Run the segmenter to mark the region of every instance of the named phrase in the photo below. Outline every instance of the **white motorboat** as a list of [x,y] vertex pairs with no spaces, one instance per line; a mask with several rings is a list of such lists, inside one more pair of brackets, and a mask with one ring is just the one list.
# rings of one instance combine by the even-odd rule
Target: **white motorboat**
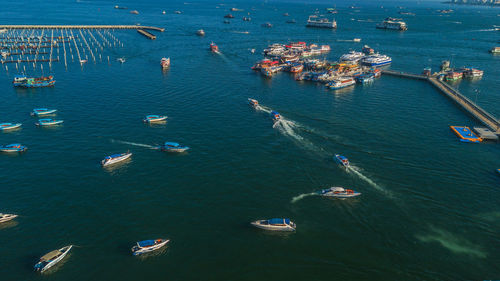
[[132,254],[135,256],[151,252],[159,249],[166,245],[170,240],[166,239],[158,239],[154,240],[146,240],[137,242],[135,246],[132,247]]
[[344,198],[355,197],[361,195],[361,193],[355,191],[350,189],[345,189],[342,187],[332,187],[330,188],[321,190],[321,191],[317,193],[322,196],[331,197]]
[[35,270],[40,272],[42,273],[52,267],[63,259],[73,247],[73,245],[70,245],[50,252],[41,257],[38,263],[34,266]]
[[118,163],[119,162],[123,161],[131,157],[132,155],[132,153],[128,152],[127,153],[115,154],[105,157],[101,162],[101,163],[103,167]]
[[264,220],[259,220],[252,222],[251,221],[251,225],[255,226],[255,227],[267,230],[276,231],[295,231],[296,229],[296,225],[290,219],[284,218],[272,218],[274,219]]
[[17,217],[18,217],[18,215],[12,214],[6,214],[0,213],[0,223],[8,222],[8,221],[12,220]]
[[351,62],[356,63],[360,60],[365,57],[365,54],[361,52],[351,51],[347,54],[345,54],[340,57],[340,61],[343,62]]

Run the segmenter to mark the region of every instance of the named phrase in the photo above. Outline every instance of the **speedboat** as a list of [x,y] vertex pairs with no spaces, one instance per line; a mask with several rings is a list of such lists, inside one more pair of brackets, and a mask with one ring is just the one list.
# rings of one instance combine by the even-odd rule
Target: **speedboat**
[[270,115],[274,122],[278,122],[281,118],[280,114],[276,111],[272,111]]
[[56,264],[64,258],[74,245],[69,245],[57,250],[52,251],[48,253],[41,257],[38,263],[34,266],[35,270],[40,272],[42,273]]
[[50,126],[62,124],[64,122],[63,120],[45,119],[39,119],[37,123],[34,123],[38,126]]
[[335,154],[334,158],[338,163],[347,168],[350,166],[349,160],[344,156],[337,154]]
[[251,225],[255,226],[255,227],[267,230],[278,231],[295,231],[296,227],[295,223],[286,218],[272,218],[274,219],[264,220],[259,220],[252,222],[251,221]]
[[389,56],[385,55],[376,54],[365,57],[361,61],[361,63],[364,65],[374,67],[386,65],[391,64],[392,60]]
[[219,53],[219,50],[217,45],[213,42],[211,42],[210,47],[211,51],[215,53]]
[[249,104],[250,105],[255,108],[258,106],[259,106],[259,105],[258,101],[254,99],[248,98]]
[[205,34],[204,30],[202,29],[199,30],[195,33],[199,36],[204,36]]
[[148,115],[142,120],[146,123],[150,123],[159,122],[165,121],[168,117],[169,116],[152,115]]
[[335,90],[343,88],[350,86],[355,85],[356,82],[354,78],[350,77],[339,77],[341,78],[332,79],[334,80],[325,85],[331,89],[335,89]]
[[4,145],[0,146],[0,152],[23,152],[27,150],[27,147],[20,144],[10,144],[8,145]]
[[170,58],[162,58],[160,64],[163,69],[165,69],[169,67],[170,65]]
[[10,130],[18,128],[23,124],[20,123],[0,123],[0,129],[1,131]]
[[105,157],[101,162],[101,163],[103,167],[117,163],[125,160],[131,157],[132,155],[132,153],[126,152],[128,153],[115,154]]
[[116,60],[122,63],[124,63],[126,61],[125,58],[121,57],[122,58],[119,58]]
[[6,214],[0,213],[0,223],[8,222],[9,221],[17,217],[18,217],[18,215],[12,214]]
[[58,110],[55,109],[39,108],[38,109],[34,109],[32,113],[31,111],[31,115],[34,116],[49,115],[54,113]]
[[318,194],[322,196],[331,197],[346,198],[353,197],[361,195],[361,193],[355,191],[350,189],[345,189],[342,187],[330,187],[332,188],[324,189],[318,192]]
[[140,241],[134,246],[133,246],[131,250],[133,255],[135,256],[151,252],[159,249],[166,245],[170,240],[166,239],[157,239],[155,240],[148,240]]
[[190,149],[189,147],[180,145],[179,143],[171,142],[165,142],[164,145],[160,146],[160,148],[162,151],[180,153],[185,152],[185,151]]

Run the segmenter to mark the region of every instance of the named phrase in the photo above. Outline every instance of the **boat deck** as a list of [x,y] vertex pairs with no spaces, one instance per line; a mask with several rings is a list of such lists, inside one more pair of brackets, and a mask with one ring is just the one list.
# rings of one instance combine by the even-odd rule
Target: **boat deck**
[[459,137],[461,141],[470,142],[480,142],[483,140],[482,139],[472,132],[472,131],[469,127],[463,126],[450,126],[451,130]]

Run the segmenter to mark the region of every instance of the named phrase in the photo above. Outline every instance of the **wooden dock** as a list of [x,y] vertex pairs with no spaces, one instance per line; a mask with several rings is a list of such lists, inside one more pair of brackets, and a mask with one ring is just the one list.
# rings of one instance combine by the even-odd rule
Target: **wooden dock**
[[500,135],[500,121],[492,115],[482,108],[460,93],[458,90],[439,80],[433,76],[427,76],[396,71],[388,70],[382,70],[382,73],[385,74],[399,77],[415,79],[422,80],[426,80],[436,87],[439,91],[452,100],[464,110],[480,121],[490,129],[494,134]]
[[166,29],[152,26],[128,25],[0,25],[0,29],[136,29],[151,30],[163,32]]
[[155,40],[156,38],[157,37],[153,34],[145,30],[141,29],[137,29],[137,32],[143,35],[152,40]]

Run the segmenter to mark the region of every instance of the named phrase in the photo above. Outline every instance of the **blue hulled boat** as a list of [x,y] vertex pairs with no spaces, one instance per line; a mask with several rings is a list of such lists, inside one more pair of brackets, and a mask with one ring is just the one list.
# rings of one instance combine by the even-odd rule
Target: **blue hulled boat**
[[39,119],[37,123],[34,123],[38,126],[50,126],[62,124],[64,122],[63,120],[45,119]]
[[189,147],[178,144],[180,143],[170,142],[165,142],[164,145],[160,146],[160,148],[162,151],[171,152],[178,152],[176,153],[184,152],[190,149]]
[[27,150],[27,147],[20,144],[10,144],[8,145],[4,145],[0,146],[0,152],[23,152]]
[[38,116],[54,114],[57,110],[56,109],[38,108],[36,109],[34,109],[31,113],[32,116]]
[[334,157],[334,158],[336,161],[337,162],[343,166],[346,167],[346,168],[350,166],[349,160],[344,156],[337,154]]
[[270,115],[271,115],[271,117],[275,123],[276,122],[279,121],[281,118],[280,114],[276,111],[272,111]]
[[10,130],[18,128],[23,124],[20,123],[0,123],[0,130],[3,131]]
[[13,85],[16,87],[32,88],[37,87],[45,87],[52,86],[54,85],[56,81],[54,80],[53,76],[34,78],[27,77],[24,75],[16,75],[13,81]]
[[146,123],[160,122],[167,121],[165,120],[169,117],[166,116],[156,115],[147,115],[144,119],[143,121]]

